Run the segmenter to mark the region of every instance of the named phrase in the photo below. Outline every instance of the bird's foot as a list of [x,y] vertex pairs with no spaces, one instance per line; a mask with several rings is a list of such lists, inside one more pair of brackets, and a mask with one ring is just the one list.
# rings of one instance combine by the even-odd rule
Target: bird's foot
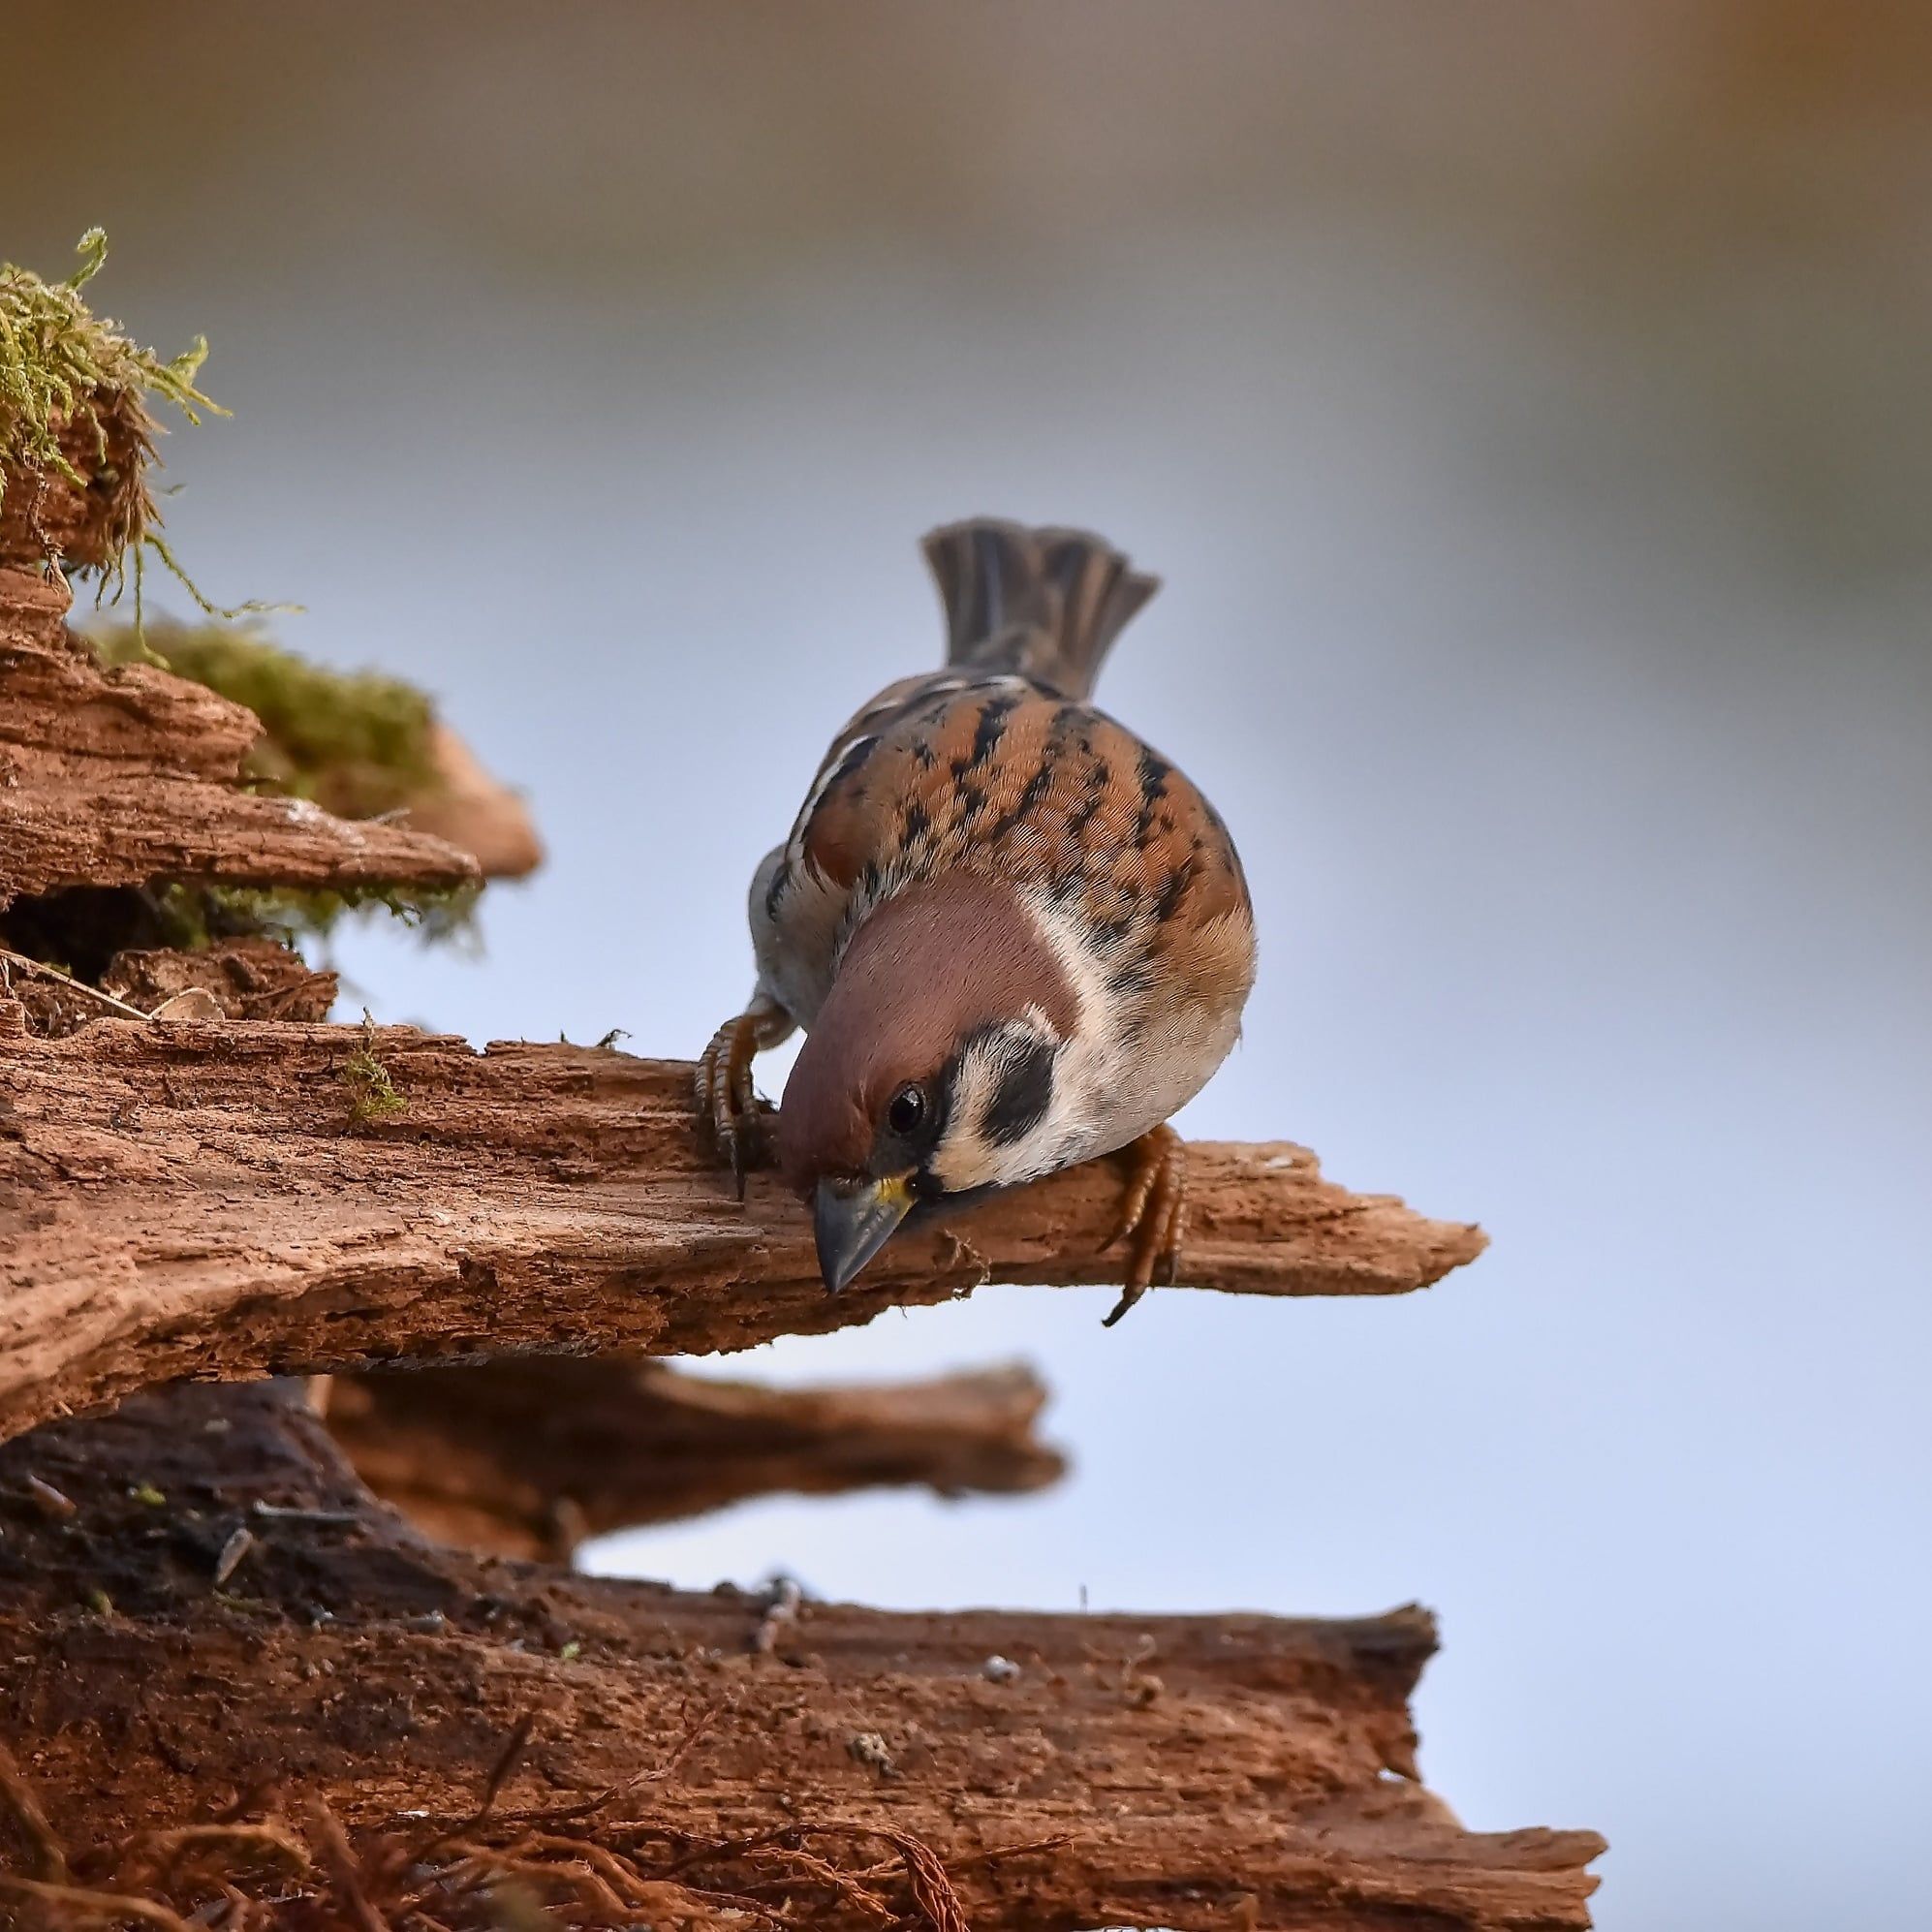
[[695,1084],[700,1132],[733,1175],[738,1200],[744,1200],[748,1172],[769,1165],[772,1157],[770,1125],[777,1108],[754,1090],[752,1063],[763,1046],[775,1044],[792,1030],[789,1016],[773,1006],[759,1003],[719,1028],[698,1060]]
[[1185,1233],[1187,1205],[1185,1142],[1172,1127],[1164,1124],[1145,1134],[1122,1151],[1129,1164],[1129,1177],[1120,1219],[1106,1247],[1130,1242],[1128,1271],[1120,1299],[1103,1325],[1113,1326],[1158,1280],[1170,1285],[1176,1277],[1181,1244]]

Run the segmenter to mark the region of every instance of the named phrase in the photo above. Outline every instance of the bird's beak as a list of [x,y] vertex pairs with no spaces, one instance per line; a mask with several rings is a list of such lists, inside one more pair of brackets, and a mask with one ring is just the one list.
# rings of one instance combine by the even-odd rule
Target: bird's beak
[[834,1294],[847,1287],[891,1236],[913,1205],[910,1173],[877,1181],[821,1179],[816,1190],[814,1218],[817,1254],[826,1287]]

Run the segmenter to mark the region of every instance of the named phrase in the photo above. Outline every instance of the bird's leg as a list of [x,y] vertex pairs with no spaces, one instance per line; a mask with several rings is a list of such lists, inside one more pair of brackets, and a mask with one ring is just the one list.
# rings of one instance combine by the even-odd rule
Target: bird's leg
[[1172,1127],[1163,1123],[1122,1150],[1129,1164],[1129,1177],[1120,1219],[1106,1247],[1130,1240],[1129,1265],[1121,1298],[1104,1324],[1109,1327],[1118,1322],[1158,1279],[1173,1283],[1186,1224],[1186,1144]]
[[783,1008],[763,994],[756,994],[745,1012],[719,1027],[697,1063],[696,1087],[700,1131],[733,1172],[738,1198],[743,1200],[747,1172],[769,1160],[767,1122],[776,1109],[755,1092],[752,1068],[756,1053],[784,1040],[795,1030],[795,1022]]

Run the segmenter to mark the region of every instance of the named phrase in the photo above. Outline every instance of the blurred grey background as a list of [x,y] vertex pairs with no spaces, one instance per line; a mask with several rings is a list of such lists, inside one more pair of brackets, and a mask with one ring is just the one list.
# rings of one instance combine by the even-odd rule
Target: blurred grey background
[[1358,1612],[1419,1597],[1447,1632],[1419,1701],[1428,1778],[1475,1825],[1592,1824],[1608,1832],[1604,1926],[1863,1932],[1923,1922],[1928,1176],[1932,1148],[1932,12],[1671,0],[1605,6],[1183,4],[212,5],[20,10],[4,30],[0,253],[57,273],[90,222],[113,236],[99,303],[167,349],[204,328],[229,422],[170,442],[170,533],[212,594],[300,600],[280,635],[313,656],[421,679],[495,768],[530,789],[554,857],[531,887],[492,896],[477,964],[358,933],[339,952],[376,1013],[486,1036],[631,1033],[633,1051],[691,1052],[749,983],[742,888],[848,709],[940,648],[914,540],[929,523],[977,511],[1097,525],[1169,580],[1121,647],[1103,697],[1207,787],[1239,834],[1260,906],[1265,959],[1243,1047],[1185,1120],[1198,1135],[1305,1138],[1338,1178],[1488,1225],[1493,1253],[1424,1297],[1293,1305],[1162,1294],[1105,1335],[1106,1294],[1006,1291],[735,1365],[776,1377],[896,1373],[1023,1352],[1049,1375],[1076,1478],[1038,1501],[776,1503],[604,1549],[603,1566],[701,1583],[786,1567],[818,1592],[882,1601]]

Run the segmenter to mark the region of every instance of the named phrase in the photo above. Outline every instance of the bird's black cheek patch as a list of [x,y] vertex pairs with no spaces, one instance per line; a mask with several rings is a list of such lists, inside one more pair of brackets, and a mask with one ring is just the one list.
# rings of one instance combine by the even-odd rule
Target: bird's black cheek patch
[[985,1111],[981,1130],[985,1139],[996,1145],[1013,1145],[1025,1139],[1044,1118],[1052,1099],[1055,1047],[1049,1043],[1038,1041],[1029,1044],[1021,1055],[1005,1069]]

